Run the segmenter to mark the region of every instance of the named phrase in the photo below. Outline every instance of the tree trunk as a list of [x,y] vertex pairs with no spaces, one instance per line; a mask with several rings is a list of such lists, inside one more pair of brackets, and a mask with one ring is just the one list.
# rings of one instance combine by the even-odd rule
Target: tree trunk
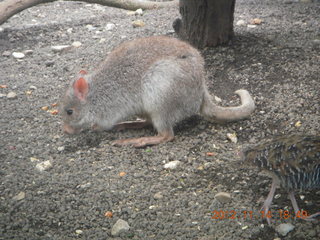
[[233,29],[233,22],[234,16],[235,0],[180,0],[179,4],[180,6],[180,13],[183,20],[177,19],[174,21],[173,26],[176,32],[182,39],[186,40],[196,47],[201,48],[209,46],[217,46],[215,45],[226,43],[231,40],[234,34]]
[[[135,10],[140,8],[144,9],[149,9],[160,8],[175,5],[178,3],[176,1],[162,2],[142,1],[138,0],[65,0],[68,1],[79,1],[99,4],[107,6],[121,8],[129,10]],[[58,0],[3,0],[0,4],[0,25],[14,15],[26,9],[39,4],[57,1]]]

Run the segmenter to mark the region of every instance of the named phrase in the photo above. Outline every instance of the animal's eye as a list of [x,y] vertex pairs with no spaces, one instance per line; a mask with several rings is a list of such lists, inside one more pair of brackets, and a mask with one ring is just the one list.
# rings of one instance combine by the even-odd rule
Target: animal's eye
[[72,115],[73,114],[73,110],[71,109],[67,109],[66,111],[68,115]]

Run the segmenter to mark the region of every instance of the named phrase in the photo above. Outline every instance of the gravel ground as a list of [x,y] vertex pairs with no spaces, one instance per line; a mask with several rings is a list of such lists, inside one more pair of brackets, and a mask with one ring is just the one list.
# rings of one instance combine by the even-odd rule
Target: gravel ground
[[[1,111],[0,146],[0,239],[194,239],[198,240],[229,239],[320,239],[320,223],[293,219],[291,204],[284,190],[279,190],[272,206],[273,221],[270,227],[260,216],[259,211],[271,184],[271,179],[259,173],[256,169],[241,165],[234,152],[245,145],[257,143],[276,135],[295,133],[318,134],[320,127],[320,54],[320,7],[319,2],[267,0],[237,0],[235,15],[235,38],[231,45],[202,50],[205,58],[210,92],[223,99],[221,105],[236,105],[240,103],[233,93],[237,88],[245,88],[251,92],[258,107],[250,119],[224,125],[209,123],[197,115],[177,125],[175,141],[169,143],[142,149],[110,146],[114,139],[151,135],[155,133],[152,129],[117,131],[98,133],[87,131],[75,136],[66,136],[62,133],[59,115],[55,115],[59,98],[75,73],[84,68],[90,71],[119,43],[142,36],[163,35],[174,36],[171,25],[179,13],[177,8],[147,11],[141,16],[130,15],[124,10],[76,2],[56,2],[34,7],[19,13],[0,27],[0,107]],[[298,193],[298,204],[310,214],[320,210],[320,191]],[[119,218],[126,221],[131,228],[116,237],[111,235],[111,229]],[[237,212],[237,219],[212,219],[214,211]],[[291,223],[295,228],[285,236],[281,236],[275,229],[281,223]],[[72,44],[77,41],[83,44],[79,47],[72,47],[60,52],[53,52],[51,46]],[[231,201],[223,204],[214,199],[218,192],[231,193]],[[182,162],[176,170],[164,170],[164,165],[174,159]],[[291,214],[289,219],[279,218],[279,211],[288,209]],[[145,23],[144,27],[132,28],[132,21],[140,19]],[[17,59],[12,56],[12,52],[26,52],[24,59]],[[236,144],[227,139],[228,133],[235,133],[238,139]],[[249,23],[255,18],[262,19],[262,24],[253,26]],[[253,218],[244,215],[244,211],[252,211]],[[108,22],[114,24],[113,29],[105,29]]]

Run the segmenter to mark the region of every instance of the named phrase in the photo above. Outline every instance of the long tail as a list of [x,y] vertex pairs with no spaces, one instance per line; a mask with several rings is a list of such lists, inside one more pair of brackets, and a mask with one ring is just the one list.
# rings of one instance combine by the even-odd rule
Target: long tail
[[240,89],[235,92],[241,99],[241,105],[234,107],[223,107],[216,105],[212,102],[211,97],[207,89],[204,94],[203,102],[201,108],[201,113],[204,117],[217,122],[227,122],[241,120],[249,117],[251,113],[255,110],[255,105],[253,100],[251,96],[247,90]]

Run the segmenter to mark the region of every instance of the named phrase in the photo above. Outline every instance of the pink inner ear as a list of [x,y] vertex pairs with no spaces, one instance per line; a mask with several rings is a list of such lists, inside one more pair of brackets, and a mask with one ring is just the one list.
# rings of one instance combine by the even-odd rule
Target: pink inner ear
[[74,83],[73,87],[75,94],[80,100],[86,100],[87,95],[88,93],[89,87],[87,82],[84,78],[81,77]]

